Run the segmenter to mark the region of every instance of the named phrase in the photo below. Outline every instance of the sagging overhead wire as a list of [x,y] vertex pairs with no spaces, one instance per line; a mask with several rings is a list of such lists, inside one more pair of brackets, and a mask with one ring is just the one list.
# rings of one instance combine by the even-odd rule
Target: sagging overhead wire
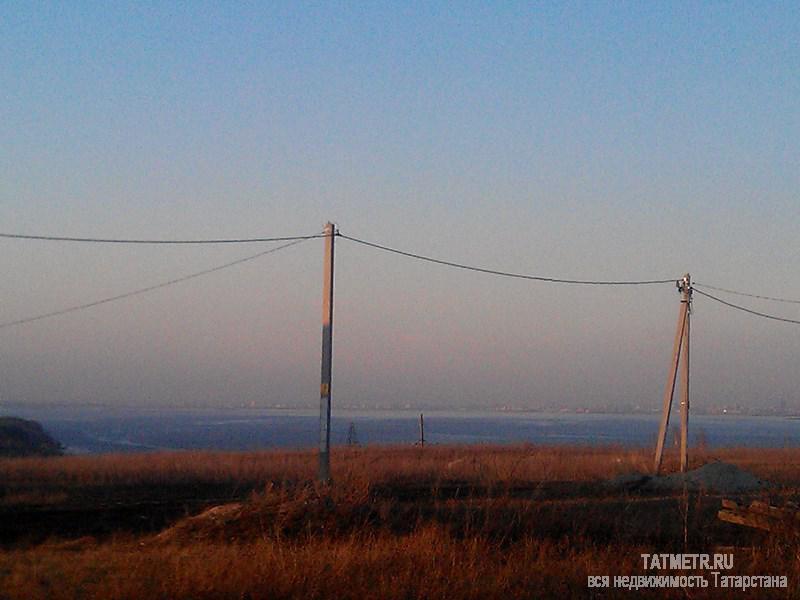
[[0,329],[16,326],[87,309],[108,303],[136,296],[177,284],[257,259],[301,243],[320,235],[302,237],[288,243],[230,262],[174,279],[114,296],[42,314],[7,322],[0,323]]
[[723,300],[705,292],[699,289],[693,288],[694,292],[720,303],[729,307],[757,316],[773,320],[800,325],[800,320],[790,319],[757,311],[738,305]]
[[778,302],[794,304],[800,304],[800,300],[783,298],[761,295],[754,294],[718,287],[703,283],[696,282],[692,285],[727,293],[747,297]]
[[446,266],[493,275],[520,279],[554,283],[584,285],[604,285],[608,286],[637,285],[674,284],[677,278],[650,280],[636,280],[630,281],[608,280],[586,280],[570,279],[523,274],[501,271],[468,265],[434,258],[389,247],[338,233],[338,237],[367,246],[404,256],[416,259]]
[[[90,238],[0,233],[0,238],[30,240],[70,242],[124,244],[226,244],[289,241],[289,243],[230,262],[161,283],[114,296],[26,318],[0,323],[0,329],[33,322],[74,312],[139,295],[196,278],[262,257],[308,240],[325,237],[326,233],[318,233],[314,235],[252,238],[202,239],[146,239]],[[407,257],[440,265],[492,275],[519,279],[562,284],[615,286],[670,284],[675,282],[676,278],[645,280],[593,280],[560,278],[516,273],[484,268],[435,258],[394,248],[346,235],[337,231],[336,236],[363,245]],[[725,301],[697,288],[705,288],[748,297],[800,305],[800,300],[773,297],[746,293],[697,282],[692,285],[695,292],[724,305],[756,316],[799,325],[800,320],[789,319],[757,311]]]
[[287,241],[301,241],[323,237],[325,234],[318,234],[303,236],[266,237],[248,238],[195,239],[127,239],[80,237],[56,236],[0,233],[0,238],[26,240],[89,243],[120,244],[183,245],[191,244],[195,245],[208,244],[238,244]]

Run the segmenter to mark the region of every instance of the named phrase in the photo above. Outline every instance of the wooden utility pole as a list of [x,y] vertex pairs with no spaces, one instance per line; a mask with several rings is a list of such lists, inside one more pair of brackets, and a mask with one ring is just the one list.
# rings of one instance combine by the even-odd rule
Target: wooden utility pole
[[681,472],[685,473],[688,469],[688,448],[689,402],[690,348],[691,293],[692,291],[690,277],[688,273],[684,276],[683,287],[681,288],[682,298],[682,304],[686,306],[686,311],[684,331],[684,338],[682,346],[682,358],[683,362],[682,377],[683,390],[681,404],[681,431],[680,454],[680,464]]
[[322,338],[320,404],[320,420],[319,459],[318,478],[320,482],[326,483],[330,482],[330,439],[331,403],[332,345],[334,285],[334,240],[336,233],[335,226],[329,222],[324,227],[325,243],[323,271]]
[[654,469],[656,475],[660,470],[668,427],[670,414],[679,365],[681,351],[683,347],[684,366],[683,373],[683,394],[681,404],[681,469],[684,473],[688,467],[688,421],[689,399],[689,321],[692,287],[689,273],[676,283],[681,295],[681,302],[669,374],[664,396],[663,409],[655,454]]

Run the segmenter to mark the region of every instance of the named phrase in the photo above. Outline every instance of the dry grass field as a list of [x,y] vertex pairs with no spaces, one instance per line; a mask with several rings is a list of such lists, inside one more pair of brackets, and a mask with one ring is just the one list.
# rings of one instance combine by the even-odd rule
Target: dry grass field
[[[240,453],[195,452],[0,460],[0,597],[12,599],[135,598],[582,598],[586,597],[725,598],[800,598],[800,544],[792,534],[767,533],[726,524],[716,518],[723,495],[710,490],[690,493],[658,493],[607,485],[608,480],[631,472],[648,473],[652,451],[639,449],[535,446],[455,447],[334,449],[332,460],[334,482],[330,487],[313,484],[317,456],[311,451]],[[643,569],[641,553],[733,552],[735,574],[787,575],[789,588],[776,590],[669,589],[653,591],[587,588],[587,576],[654,574]],[[774,484],[770,489],[736,499],[760,498],[781,505],[800,496],[800,450],[694,449],[693,466],[717,460],[733,463]],[[675,470],[675,456],[668,456],[666,470]]]

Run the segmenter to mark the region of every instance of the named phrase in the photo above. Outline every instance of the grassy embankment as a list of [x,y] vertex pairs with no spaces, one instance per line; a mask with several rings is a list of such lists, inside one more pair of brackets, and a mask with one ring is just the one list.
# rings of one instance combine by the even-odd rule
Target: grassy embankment
[[[639,555],[644,552],[712,552],[719,547],[735,547],[735,573],[788,575],[790,586],[773,597],[799,597],[800,570],[797,539],[741,529],[715,519],[721,496],[711,492],[695,494],[658,494],[608,487],[601,482],[624,473],[649,471],[651,451],[599,448],[516,446],[338,449],[333,452],[334,485],[328,489],[312,484],[317,459],[313,452],[185,453],[0,460],[0,544],[0,598],[501,598],[588,597],[587,575],[628,575],[645,573]],[[797,498],[800,487],[800,450],[695,450],[694,464],[722,458],[779,485],[769,493],[773,503]],[[725,597],[719,591],[676,590],[656,593],[653,597]],[[206,507],[236,502],[207,518],[191,519]],[[611,590],[601,597],[633,597],[629,591]],[[668,457],[667,470],[675,468],[674,457]],[[765,597],[763,589],[749,597]]]

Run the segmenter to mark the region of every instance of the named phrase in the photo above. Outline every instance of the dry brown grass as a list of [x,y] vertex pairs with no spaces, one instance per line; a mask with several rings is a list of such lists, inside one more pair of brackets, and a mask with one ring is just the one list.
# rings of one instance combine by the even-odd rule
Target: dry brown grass
[[589,561],[564,544],[526,542],[507,552],[498,552],[492,544],[478,538],[455,540],[439,527],[429,527],[401,537],[385,536],[341,540],[317,539],[302,543],[259,541],[241,545],[211,544],[141,549],[133,544],[110,544],[77,552],[42,547],[35,552],[11,553],[0,558],[0,571],[5,574],[0,589],[4,597],[33,599],[112,598],[400,598],[467,598],[562,597],[583,588],[574,584],[594,569],[607,569],[614,559],[608,550],[596,550]]
[[[5,598],[553,598],[588,597],[587,574],[641,574],[640,553],[683,551],[682,499],[677,496],[633,495],[605,488],[597,482],[622,473],[649,471],[651,451],[617,448],[511,446],[338,449],[333,454],[334,484],[330,489],[312,484],[317,459],[313,452],[181,453],[4,460],[0,464],[4,492],[2,520],[34,510],[50,516],[81,499],[89,516],[108,514],[107,498],[128,498],[135,504],[146,498],[191,492],[210,501],[223,490],[240,505],[217,513],[215,520],[166,518],[165,529],[119,527],[99,536],[43,530],[37,541],[8,542],[0,557],[0,597]],[[788,575],[791,587],[771,597],[800,598],[800,546],[795,539],[740,530],[715,520],[719,497],[695,495],[688,500],[689,551],[713,552],[716,545],[736,546],[736,573]],[[694,464],[721,458],[784,486],[776,494],[795,497],[800,484],[800,450],[725,449],[693,453]],[[650,596],[662,598],[730,597],[714,589],[706,592],[669,590]],[[612,590],[601,597],[636,597],[629,591]],[[759,592],[734,597],[770,597]],[[675,456],[668,456],[668,468],[674,468]],[[202,502],[189,513],[201,512]]]
[[[333,474],[336,480],[379,482],[389,479],[418,478],[429,480],[443,477],[476,481],[588,481],[605,479],[621,473],[651,471],[653,450],[640,448],[510,445],[506,446],[438,446],[425,449],[393,446],[333,450]],[[183,483],[278,482],[314,479],[317,457],[314,451],[198,452],[187,451],[138,454],[120,454],[40,458],[0,459],[0,480],[10,487],[33,485],[54,487],[169,484]],[[691,461],[694,466],[714,460],[724,460],[751,470],[759,476],[787,483],[800,483],[800,449],[723,448],[692,451]],[[668,453],[665,460],[665,470],[675,470],[677,456]]]
[[50,459],[36,458],[8,459],[0,460],[0,478],[9,485],[45,484],[54,487],[91,486],[192,483],[196,482],[261,481],[270,479],[307,478],[313,474],[314,456],[309,452],[251,452],[247,453],[201,452],[190,452],[186,451],[139,454],[115,454],[91,456],[67,456]]

